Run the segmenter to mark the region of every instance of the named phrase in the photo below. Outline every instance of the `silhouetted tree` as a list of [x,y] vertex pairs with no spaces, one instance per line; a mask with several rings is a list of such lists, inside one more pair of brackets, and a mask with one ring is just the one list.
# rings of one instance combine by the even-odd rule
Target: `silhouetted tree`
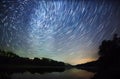
[[23,67],[23,65],[30,66],[28,65],[35,66],[65,66],[65,63],[56,61],[51,59],[45,58],[40,59],[35,57],[33,60],[28,58],[19,57],[19,56],[11,52],[7,52],[2,50],[0,50],[0,65],[7,65],[5,66],[10,65],[20,65],[18,66],[22,65]]
[[120,64],[120,36],[119,38],[117,34],[116,34],[114,35],[112,40],[104,40],[100,46],[99,49],[100,49],[99,52],[100,57],[99,60],[102,64],[103,66],[109,68],[107,67],[115,66],[119,66]]
[[97,62],[99,62],[99,66],[98,64],[99,68],[99,71],[97,73],[92,79],[120,79],[120,36],[119,38],[117,34],[114,34],[113,39],[111,40],[104,40],[100,46],[99,49],[100,49],[99,52],[100,57]]
[[19,57],[19,56],[9,51],[7,52],[3,50],[0,50],[0,56],[13,57]]

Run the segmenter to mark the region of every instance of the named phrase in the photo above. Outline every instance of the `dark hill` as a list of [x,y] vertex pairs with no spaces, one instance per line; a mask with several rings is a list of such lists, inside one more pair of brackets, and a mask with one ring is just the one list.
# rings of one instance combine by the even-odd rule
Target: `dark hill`
[[[62,72],[69,68],[71,68],[71,65],[66,63],[53,60],[52,59],[44,58],[41,59],[37,58],[32,59],[21,57],[11,52],[7,52],[2,50],[0,50],[0,74],[2,73],[6,73],[6,72],[10,74],[17,72],[20,73],[20,72],[22,73],[28,71],[32,73],[37,73],[35,72],[39,73],[43,74],[43,73],[58,72]],[[5,78],[3,79],[7,79],[9,78]],[[0,78],[1,79],[1,76]]]

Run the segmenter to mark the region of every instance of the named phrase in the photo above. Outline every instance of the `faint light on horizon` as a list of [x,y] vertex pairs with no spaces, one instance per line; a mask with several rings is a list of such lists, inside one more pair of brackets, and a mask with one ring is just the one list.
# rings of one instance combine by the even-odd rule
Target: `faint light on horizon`
[[73,65],[79,64],[83,64],[89,62],[95,61],[99,58],[83,58],[85,59],[80,59],[72,60],[71,63]]

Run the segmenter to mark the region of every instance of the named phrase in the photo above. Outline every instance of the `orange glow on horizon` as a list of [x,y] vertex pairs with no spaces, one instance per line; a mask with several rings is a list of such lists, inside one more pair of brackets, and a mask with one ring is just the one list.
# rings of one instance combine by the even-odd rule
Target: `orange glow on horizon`
[[94,61],[98,59],[99,58],[83,58],[85,59],[80,59],[82,60],[78,59],[72,61],[70,62],[74,65],[79,64],[81,64]]

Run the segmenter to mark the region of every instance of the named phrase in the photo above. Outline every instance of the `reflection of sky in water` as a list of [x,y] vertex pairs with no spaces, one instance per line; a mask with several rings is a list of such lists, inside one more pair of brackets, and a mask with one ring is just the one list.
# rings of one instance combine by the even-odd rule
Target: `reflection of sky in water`
[[60,72],[56,72],[43,74],[35,73],[33,74],[29,72],[19,73],[15,73],[11,75],[11,78],[14,79],[89,79],[94,76],[94,73],[85,71],[85,70],[71,69],[69,70],[67,70],[61,73]]

